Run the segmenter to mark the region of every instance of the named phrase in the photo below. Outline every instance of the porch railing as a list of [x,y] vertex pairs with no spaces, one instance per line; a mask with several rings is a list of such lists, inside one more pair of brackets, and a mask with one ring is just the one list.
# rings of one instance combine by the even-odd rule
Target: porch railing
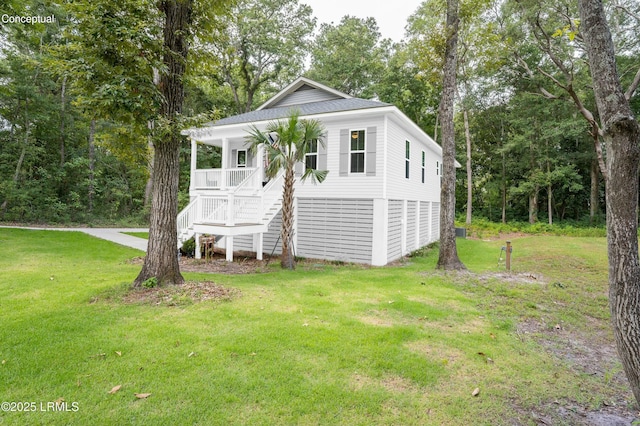
[[[263,187],[261,179],[257,179],[258,173],[253,169],[248,169],[249,173],[245,181],[238,190],[218,195],[199,195],[177,216],[179,244],[194,235],[193,224],[205,224],[230,226],[242,224],[268,224],[277,212],[273,207],[277,207],[281,201],[283,178],[284,174],[282,172]],[[258,185],[262,190],[252,194],[243,190],[252,185]],[[206,172],[220,172],[219,176],[224,176],[221,170],[199,170],[204,177]],[[209,173],[209,179],[215,178],[215,173]]]
[[[194,173],[194,189],[227,189],[237,187],[249,177],[258,175],[255,172],[258,168],[235,168],[231,169],[197,169]],[[251,182],[258,187],[259,187],[257,183]]]

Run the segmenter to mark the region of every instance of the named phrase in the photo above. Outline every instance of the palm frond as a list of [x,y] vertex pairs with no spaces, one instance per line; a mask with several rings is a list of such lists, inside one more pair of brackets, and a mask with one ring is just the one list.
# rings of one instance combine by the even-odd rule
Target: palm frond
[[310,179],[313,184],[322,183],[326,178],[329,172],[328,170],[319,170],[308,168],[307,167],[304,173],[301,178],[302,181],[307,181],[305,180]]

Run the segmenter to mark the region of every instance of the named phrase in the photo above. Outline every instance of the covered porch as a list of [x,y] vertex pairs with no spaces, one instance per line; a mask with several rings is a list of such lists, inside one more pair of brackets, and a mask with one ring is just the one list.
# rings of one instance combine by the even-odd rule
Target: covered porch
[[[196,247],[200,247],[200,238],[204,235],[215,236],[216,244],[219,240],[229,262],[233,260],[234,237],[253,235],[253,248],[259,260],[262,256],[263,246],[262,240],[270,222],[280,209],[283,178],[282,174],[267,180],[265,172],[265,150],[261,147],[253,154],[244,137],[234,133],[222,138],[213,138],[204,131],[191,133],[190,183],[189,188],[190,202],[177,216],[178,248],[189,238],[194,238]],[[200,250],[196,250],[196,258],[200,258]]]
[[[264,155],[264,148],[260,146],[255,154],[250,150],[244,138],[229,138],[206,140],[198,140],[191,138],[190,197],[213,190],[217,191],[234,192],[238,190],[253,192],[260,190],[266,180]],[[209,154],[209,158],[199,158],[199,145],[218,147],[215,154]],[[205,167],[219,165],[221,167]]]

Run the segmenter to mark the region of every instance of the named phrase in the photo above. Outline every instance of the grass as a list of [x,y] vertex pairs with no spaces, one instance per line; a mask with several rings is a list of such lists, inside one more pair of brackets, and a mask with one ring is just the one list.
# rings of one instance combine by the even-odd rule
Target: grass
[[123,234],[134,236],[139,238],[148,239],[149,232],[123,232]]
[[[118,297],[135,277],[140,267],[128,261],[142,253],[78,233],[0,229],[0,241],[5,250],[0,262],[0,379],[3,401],[46,403],[63,399],[74,411],[0,412],[1,425],[44,424],[125,424],[146,425],[167,424],[344,425],[399,424],[528,424],[531,410],[554,401],[570,401],[595,409],[624,391],[612,379],[616,366],[608,370],[606,377],[584,374],[546,351],[534,339],[521,337],[516,326],[528,318],[587,333],[592,325],[583,320],[588,316],[606,334],[607,321],[605,240],[600,238],[527,237],[514,239],[513,267],[516,272],[535,272],[548,278],[545,282],[504,281],[487,274],[496,271],[501,242],[459,240],[460,257],[475,274],[464,275],[434,272],[436,253],[431,250],[396,267],[373,268],[308,263],[292,273],[272,266],[267,273],[241,275],[185,274],[186,279],[208,281],[239,290],[241,295],[226,301],[210,301],[173,307],[120,303]],[[152,393],[147,399],[137,399],[134,393]],[[122,386],[115,394],[108,393],[116,385]],[[470,396],[475,388],[481,389],[477,397]]]

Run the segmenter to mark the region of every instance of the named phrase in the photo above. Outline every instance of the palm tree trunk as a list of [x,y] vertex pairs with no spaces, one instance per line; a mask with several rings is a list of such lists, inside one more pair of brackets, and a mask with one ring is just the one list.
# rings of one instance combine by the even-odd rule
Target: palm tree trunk
[[293,222],[293,206],[294,184],[294,164],[287,164],[287,167],[285,171],[283,194],[282,217],[281,239],[282,243],[281,266],[282,268],[291,269],[295,269],[295,258],[293,252],[292,242]]

